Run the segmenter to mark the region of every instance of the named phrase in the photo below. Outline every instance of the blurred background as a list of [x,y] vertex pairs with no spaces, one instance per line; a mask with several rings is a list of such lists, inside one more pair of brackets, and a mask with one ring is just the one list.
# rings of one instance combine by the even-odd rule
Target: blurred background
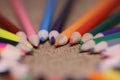
[[[46,43],[42,44],[36,49],[34,49],[34,52],[32,56],[27,56],[25,59],[25,61],[30,67],[31,74],[35,76],[42,73],[43,74],[50,76],[55,75],[59,75],[61,76],[66,75],[81,76],[86,75],[94,69],[94,65],[95,65],[99,62],[100,58],[98,55],[90,55],[86,52],[87,53],[79,53],[78,47],[79,49],[79,43],[78,45],[70,46],[68,45],[57,48],[56,49],[53,45],[52,47],[48,41]],[[22,0],[29,16],[33,24],[36,31],[38,31],[44,12],[46,1],[47,0]],[[73,7],[70,12],[66,22],[63,29],[64,29],[73,22],[81,16],[96,3],[99,1],[97,0],[73,0],[75,1]],[[9,0],[0,0],[0,14],[4,15],[5,17],[18,27],[22,29],[20,24],[16,17],[16,16],[8,1]],[[57,18],[60,12],[66,1],[67,0],[58,0],[55,13],[54,14],[54,18],[52,22],[53,23]]]

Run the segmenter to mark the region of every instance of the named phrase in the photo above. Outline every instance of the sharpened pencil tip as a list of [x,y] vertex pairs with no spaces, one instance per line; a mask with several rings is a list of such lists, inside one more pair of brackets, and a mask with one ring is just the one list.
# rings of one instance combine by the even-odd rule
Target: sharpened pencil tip
[[94,52],[94,48],[91,48],[87,51]]
[[34,45],[35,46],[37,47],[39,44],[39,42],[35,42]]
[[21,50],[21,51],[24,55],[26,52],[25,50]]
[[44,42],[45,40],[44,36],[43,38],[42,36],[40,39],[40,42]]
[[81,46],[80,45],[79,51],[82,52],[83,50]]
[[73,44],[73,39],[71,38],[69,43],[72,44]]
[[33,50],[32,50],[28,52],[27,51],[27,55],[32,55],[33,54]]
[[85,43],[81,40],[80,43],[81,45]]
[[101,50],[100,52],[103,53],[101,52],[105,52],[105,50]]
[[28,36],[28,39],[32,45],[35,45],[33,46],[38,47],[40,40],[39,41],[39,36],[35,34],[33,36],[32,34],[29,38]]
[[18,61],[22,61],[24,59],[21,55],[21,57],[19,57]]
[[27,44],[28,47],[32,49],[33,49],[33,46],[31,44]]
[[100,53],[100,56],[105,57],[105,54],[104,53]]
[[52,44],[56,43],[55,42],[55,37],[51,37],[50,42]]
[[54,42],[56,43],[54,44],[56,47],[60,45],[59,44],[58,42]]

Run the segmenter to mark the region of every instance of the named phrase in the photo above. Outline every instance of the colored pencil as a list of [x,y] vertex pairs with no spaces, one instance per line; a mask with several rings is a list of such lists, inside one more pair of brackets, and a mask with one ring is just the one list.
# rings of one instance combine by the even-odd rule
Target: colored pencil
[[27,47],[32,48],[34,48],[32,46],[26,43],[26,41],[24,41],[24,40],[19,37],[21,36],[18,36],[12,33],[1,28],[0,29],[0,37],[11,40],[13,41],[22,43],[26,45]]
[[119,32],[117,33],[116,33],[106,36],[94,39],[89,41],[85,43],[81,46],[80,47],[80,51],[85,51],[89,50],[89,49],[94,47],[94,46],[102,41],[112,40],[113,39],[120,38],[120,32]]
[[112,56],[117,56],[115,55],[119,56],[120,54],[120,44],[115,44],[117,45],[114,45],[105,49],[103,51],[102,50],[100,55],[103,56],[107,56],[111,57]]
[[0,74],[4,74],[4,73],[8,72],[8,63],[7,65],[6,61],[2,60],[0,62]]
[[0,43],[6,43],[11,44],[15,46],[19,43],[18,42],[10,40],[0,37]]
[[25,43],[30,45],[32,48],[32,46],[27,40],[26,34],[21,30],[15,26],[15,25],[10,22],[8,21],[10,20],[8,20],[3,16],[0,14],[0,27],[1,27],[19,36],[20,36],[21,40],[25,41]]
[[15,34],[18,34],[16,33],[20,31],[20,29],[15,26],[15,25],[10,22],[3,16],[2,15],[1,13],[0,16],[0,27],[1,27]]
[[99,33],[94,36],[95,38],[98,37],[96,38],[101,37],[115,33],[120,32],[120,27],[116,28],[115,28],[102,32]]
[[7,44],[4,43],[0,43],[0,47],[6,47]]
[[[108,76],[108,80],[119,80],[120,78],[119,74],[120,76],[120,74],[117,70],[114,69],[106,71],[104,75],[107,76]],[[111,75],[111,76],[110,77],[110,75]]]
[[47,0],[47,4],[44,14],[40,27],[38,34],[39,34],[40,41],[43,42],[48,39],[49,31],[50,29],[53,16],[56,4],[56,0]]
[[120,57],[118,56],[112,56],[114,57],[110,57],[101,61],[99,64],[99,66],[100,70],[104,71],[107,70],[112,69],[119,65],[120,59]]
[[113,3],[117,5],[119,1],[120,0],[109,0],[111,1],[105,0],[100,0],[100,2],[99,2],[94,6],[93,7],[92,9],[91,9],[81,17],[72,24],[59,35],[58,36],[55,43],[55,46],[58,46],[65,45],[68,41],[72,33],[76,31],[74,30],[76,30],[82,26],[90,21],[92,17],[96,14],[97,8],[98,7],[94,7],[101,4],[109,3],[107,4],[113,4]]
[[[24,63],[20,64],[22,63],[16,62],[12,62],[10,65],[11,75],[13,75],[15,79],[16,80],[34,80],[36,79],[32,79],[31,76],[28,75],[29,69],[28,65],[27,65]],[[19,73],[18,74],[18,72],[19,72]]]
[[17,47],[17,48],[21,48],[19,49],[23,50],[27,52],[31,52],[32,50],[33,49],[26,46],[27,45],[14,41],[3,38],[0,37],[0,43],[3,43],[10,44]]
[[64,7],[63,8],[63,9],[60,14],[58,18],[52,27],[51,32],[49,34],[49,39],[50,43],[54,44],[57,36],[58,36],[62,29],[62,27],[63,27],[66,20],[69,14],[70,10],[71,9],[74,2],[74,0],[67,0],[67,1]]
[[107,79],[102,73],[98,71],[95,71],[93,72],[89,75],[88,80],[107,80]]
[[80,43],[78,42],[82,39],[81,38],[83,35],[84,34],[89,31],[93,28],[95,27],[100,23],[106,18],[110,15],[110,13],[119,5],[117,3],[113,4],[115,3],[107,4],[109,3],[103,3],[105,4],[101,4],[94,7],[97,7],[97,10],[95,15],[91,18],[89,22],[85,24],[74,32],[73,32],[71,37],[70,40],[70,44],[71,44]]
[[119,80],[120,78],[119,74],[120,76],[119,72],[114,69],[107,69],[103,71],[96,71],[91,74],[90,75],[89,79],[86,80]]
[[115,45],[118,44],[120,44],[120,38],[118,38],[116,39],[104,41],[101,42],[96,45],[94,45],[96,46],[88,51],[95,52],[99,52],[105,49]]
[[7,62],[8,61],[1,60],[0,65],[1,65],[0,69],[1,67],[0,72],[0,79],[3,80],[16,80],[12,77],[14,76],[11,76],[9,69],[9,66]]
[[39,38],[33,27],[33,26],[27,14],[26,13],[26,12],[21,1],[22,0],[9,0],[11,4],[13,7],[13,8],[15,11],[22,25],[22,26],[24,29],[27,35],[28,39],[34,46],[38,46],[39,44]]
[[4,59],[10,60],[14,60],[17,61],[21,55],[22,57],[22,55],[26,53],[20,49],[15,47],[16,46],[9,45],[11,44],[0,43],[0,45],[3,44],[1,45],[6,45],[3,51],[1,52],[0,53],[1,53],[1,57]]
[[[118,12],[112,15],[105,20],[99,25],[94,28],[90,31],[88,33],[84,34],[80,42],[80,44],[82,44],[89,40],[93,39],[96,34],[98,33],[106,30],[113,27],[114,26],[118,23],[120,22],[120,11],[118,11]],[[96,37],[95,36],[95,38],[96,38]]]

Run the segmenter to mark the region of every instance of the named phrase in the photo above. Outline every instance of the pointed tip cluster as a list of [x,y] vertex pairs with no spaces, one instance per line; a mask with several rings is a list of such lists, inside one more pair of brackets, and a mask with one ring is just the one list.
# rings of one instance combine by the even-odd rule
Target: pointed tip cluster
[[40,37],[40,42],[44,42],[45,40],[45,38],[44,37]]
[[81,45],[85,43],[81,40],[80,43]]
[[82,52],[83,51],[81,46],[80,45],[79,51]]
[[73,39],[70,39],[69,43],[72,44],[73,44]]
[[36,47],[38,47],[39,43],[40,42],[35,42],[34,45]]
[[87,51],[94,52],[94,48],[91,48]]
[[60,45],[59,44],[58,42],[54,42],[56,43],[54,44],[56,47]]
[[51,37],[50,42],[52,44],[56,43],[55,42],[55,37]]

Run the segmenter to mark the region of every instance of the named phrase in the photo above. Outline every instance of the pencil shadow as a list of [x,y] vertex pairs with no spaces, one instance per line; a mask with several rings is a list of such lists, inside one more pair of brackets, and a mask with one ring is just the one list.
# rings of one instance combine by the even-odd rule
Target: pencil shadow
[[65,45],[60,45],[62,46],[55,46],[55,48],[60,48],[64,46]]
[[[34,49],[38,49],[39,46],[34,46],[33,45]],[[39,45],[40,45],[40,44],[39,43]]]
[[47,42],[49,40],[45,40],[45,41],[39,43],[42,44],[43,44]]
[[69,47],[72,47],[78,45],[78,43],[74,44],[72,44],[68,43]]
[[85,53],[89,51],[87,51],[79,51],[79,53]]
[[26,53],[26,55],[31,56],[35,55],[33,53],[34,51],[33,50],[31,51]]
[[67,43],[63,45],[55,46],[55,48],[60,48],[64,46],[67,46],[68,43]]
[[90,52],[87,54],[92,55],[99,55],[101,53],[94,52]]

